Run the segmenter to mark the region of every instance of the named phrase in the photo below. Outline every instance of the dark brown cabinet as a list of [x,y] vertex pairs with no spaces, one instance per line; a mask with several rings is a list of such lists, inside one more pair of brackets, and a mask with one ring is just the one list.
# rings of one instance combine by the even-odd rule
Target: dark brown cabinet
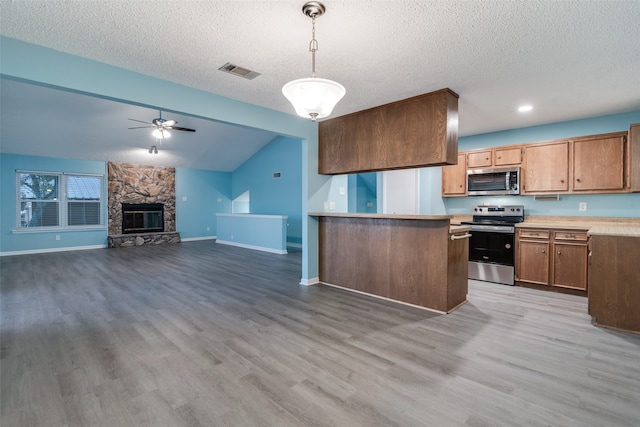
[[458,95],[448,89],[442,90],[323,121],[319,123],[319,156],[318,173],[323,174],[338,174],[455,164],[458,153]]
[[588,302],[589,312],[597,325],[619,329],[640,332],[640,237],[624,236],[592,235],[589,242],[591,252],[590,257]]

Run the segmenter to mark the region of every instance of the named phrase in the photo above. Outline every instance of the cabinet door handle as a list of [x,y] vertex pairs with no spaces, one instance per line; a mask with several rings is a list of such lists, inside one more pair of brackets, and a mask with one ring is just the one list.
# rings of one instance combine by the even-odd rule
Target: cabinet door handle
[[581,182],[580,178],[577,178],[576,180],[577,182]]
[[557,255],[561,255],[561,252],[559,251],[558,250]]
[[545,252],[546,254],[546,250],[542,250],[543,255]]
[[565,182],[563,178],[562,180],[559,181],[562,183],[564,183]]

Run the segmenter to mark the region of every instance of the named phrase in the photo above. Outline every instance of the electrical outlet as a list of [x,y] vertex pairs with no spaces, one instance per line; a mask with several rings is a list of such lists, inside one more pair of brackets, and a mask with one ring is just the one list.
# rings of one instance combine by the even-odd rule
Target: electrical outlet
[[343,196],[346,194],[345,187],[341,186],[339,188],[339,193],[342,197]]
[[579,205],[579,211],[587,211],[587,203],[585,202],[580,202]]
[[222,198],[217,198],[217,202],[220,203],[222,202]]
[[331,201],[329,204],[329,209],[331,210],[335,210],[335,202]]
[[206,229],[206,231],[210,231],[210,226],[207,226]]
[[58,241],[61,239],[61,236],[57,234],[56,236],[55,234],[55,240]]
[[187,196],[183,196],[182,199],[183,202],[187,202],[188,199]]
[[329,208],[329,203],[328,201],[324,201],[323,206],[324,210],[328,210]]

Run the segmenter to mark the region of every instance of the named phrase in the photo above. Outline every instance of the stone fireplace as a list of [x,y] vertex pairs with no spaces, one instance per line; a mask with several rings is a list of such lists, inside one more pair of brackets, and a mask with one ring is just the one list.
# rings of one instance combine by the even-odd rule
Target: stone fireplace
[[175,168],[171,168],[115,163],[108,162],[108,233],[109,247],[138,246],[146,244],[176,243],[180,241],[180,235],[176,232],[175,211]]

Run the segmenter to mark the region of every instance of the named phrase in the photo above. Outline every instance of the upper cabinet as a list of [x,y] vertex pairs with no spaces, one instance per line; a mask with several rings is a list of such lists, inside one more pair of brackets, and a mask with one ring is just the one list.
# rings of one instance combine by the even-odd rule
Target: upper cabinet
[[472,151],[467,153],[467,168],[472,169],[487,167],[492,167],[492,154],[491,150],[484,150],[482,151]]
[[521,175],[521,194],[535,194],[553,192],[566,192],[569,187],[568,181],[569,163],[569,141],[553,143],[525,145],[524,152],[525,163]]
[[520,165],[522,156],[521,151],[521,146],[515,147],[505,147],[482,150],[475,150],[467,152],[467,168],[472,169],[489,168],[493,167],[512,166],[516,166]]
[[503,166],[512,166],[520,165],[522,160],[522,147],[514,147],[512,148],[506,147],[504,148],[497,148],[492,150],[493,158],[493,162],[494,166],[498,167]]
[[629,172],[628,183],[631,192],[640,192],[640,123],[631,125],[628,138],[628,153],[627,164]]
[[456,165],[444,166],[442,169],[442,195],[446,197],[451,196],[466,196],[466,164],[465,153],[458,153],[458,161]]
[[[626,131],[564,139],[560,140],[502,147],[497,147],[461,152],[466,158],[466,169],[472,169],[515,166],[521,166],[520,185],[522,195],[588,194],[640,192],[640,124],[634,124]],[[445,167],[442,172],[443,178],[442,196],[446,197],[467,195],[457,190],[454,183],[462,177],[461,167]]]
[[319,156],[318,173],[323,174],[338,174],[387,170],[452,164],[456,164],[458,153],[458,95],[447,88],[438,91],[323,121],[319,123]]
[[601,135],[584,138],[574,139],[572,147],[573,169],[572,190],[579,191],[599,192],[604,191],[622,191],[625,187],[625,146],[627,139],[627,132],[618,132],[620,133]]

